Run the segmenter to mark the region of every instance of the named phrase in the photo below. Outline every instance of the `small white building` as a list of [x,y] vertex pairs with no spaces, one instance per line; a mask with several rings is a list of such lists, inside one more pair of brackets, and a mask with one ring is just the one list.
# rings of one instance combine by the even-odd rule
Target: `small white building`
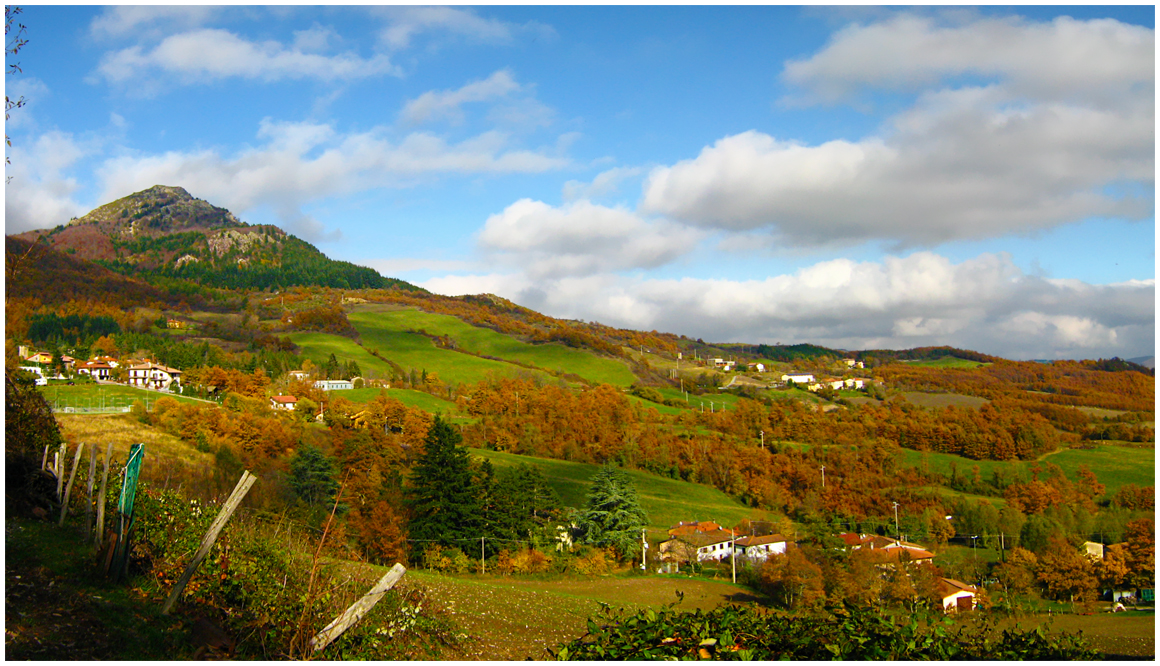
[[973,610],[976,603],[976,597],[979,591],[977,587],[962,582],[954,579],[940,578],[937,585],[942,601],[944,612],[956,612],[962,610]]
[[766,370],[765,365],[761,363],[756,363],[751,366],[756,372],[760,373],[764,373]]
[[132,365],[129,369],[129,384],[136,386],[161,390],[169,390],[174,383],[179,383],[181,370],[150,362],[146,362],[139,365]]
[[273,410],[290,411],[295,409],[297,401],[296,396],[286,395],[278,395],[270,398],[271,403],[270,405]]
[[93,361],[90,361],[77,365],[76,370],[77,374],[87,374],[97,380],[105,381],[109,379],[111,371],[110,365],[106,363]]
[[780,377],[782,382],[792,382],[796,384],[809,384],[815,381],[814,375],[806,373],[796,373],[792,374],[784,374]]
[[348,390],[353,389],[353,383],[348,380],[320,380],[314,382],[314,386],[324,391],[341,390]]
[[788,543],[785,537],[779,534],[773,534],[764,536],[750,536],[738,538],[735,543],[735,547],[738,557],[745,557],[753,561],[765,561],[770,555],[785,554]]

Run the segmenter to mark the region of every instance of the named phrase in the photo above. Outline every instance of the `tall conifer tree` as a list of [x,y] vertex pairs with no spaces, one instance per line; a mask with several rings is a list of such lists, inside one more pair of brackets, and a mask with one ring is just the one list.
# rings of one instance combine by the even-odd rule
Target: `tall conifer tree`
[[424,444],[424,452],[414,468],[406,497],[412,514],[409,530],[413,551],[417,555],[434,542],[447,547],[465,547],[468,539],[478,539],[480,535],[480,514],[467,451],[459,445],[462,436],[438,414],[428,431]]
[[640,551],[641,530],[647,525],[647,515],[640,505],[637,491],[630,477],[623,471],[605,464],[593,479],[593,484],[587,496],[585,510],[581,516],[579,526],[583,534],[583,541],[596,546],[613,548],[622,556],[630,556]]

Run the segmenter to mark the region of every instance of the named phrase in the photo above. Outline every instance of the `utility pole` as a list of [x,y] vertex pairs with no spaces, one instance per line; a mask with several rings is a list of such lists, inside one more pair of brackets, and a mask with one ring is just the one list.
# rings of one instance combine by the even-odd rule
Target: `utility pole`
[[822,487],[824,490],[825,486],[825,477],[824,473],[825,471],[825,467],[823,464],[821,467],[821,473]]
[[764,431],[760,431],[761,441],[761,447],[763,451],[764,449]]
[[895,501],[893,504],[895,516],[896,530],[896,535],[898,535],[899,539],[901,538],[899,529],[898,524],[898,509],[899,503]]
[[736,540],[733,528],[731,528],[731,549],[732,571],[732,582],[736,585]]
[[641,567],[642,571],[647,571],[647,567],[646,560],[648,545],[645,528],[642,528],[642,560]]
[[485,537],[481,536],[481,574],[486,574],[485,549]]

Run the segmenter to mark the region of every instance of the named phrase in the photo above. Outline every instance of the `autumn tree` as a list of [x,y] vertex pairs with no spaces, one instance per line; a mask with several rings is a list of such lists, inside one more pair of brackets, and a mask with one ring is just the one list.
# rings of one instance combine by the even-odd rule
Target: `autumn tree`
[[1154,520],[1150,518],[1131,521],[1127,524],[1124,536],[1125,550],[1125,559],[1129,572],[1128,579],[1134,587],[1146,588],[1155,586],[1155,549]]
[[1092,562],[1062,537],[1054,534],[1050,539],[1046,550],[1040,558],[1036,571],[1036,577],[1042,585],[1047,596],[1057,600],[1067,600],[1074,602],[1078,599],[1086,601],[1094,597],[1097,582]]
[[821,567],[808,559],[799,547],[790,547],[785,553],[769,557],[761,566],[761,586],[781,606],[788,609],[813,606],[824,599],[825,595]]

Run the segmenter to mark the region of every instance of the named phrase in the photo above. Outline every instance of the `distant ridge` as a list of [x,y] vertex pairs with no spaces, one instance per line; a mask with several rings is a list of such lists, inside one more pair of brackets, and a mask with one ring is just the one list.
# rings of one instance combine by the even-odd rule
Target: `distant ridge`
[[52,248],[79,259],[96,262],[116,272],[149,280],[182,280],[225,288],[277,289],[293,286],[319,286],[350,289],[379,288],[421,289],[404,281],[384,277],[370,268],[328,258],[315,247],[272,225],[251,225],[239,220],[232,212],[192,196],[182,187],[158,185],[103,205],[65,225],[18,234],[17,239],[46,243]]
[[1155,369],[1155,355],[1151,356],[1144,356],[1128,359],[1128,362],[1143,366],[1151,369]]

